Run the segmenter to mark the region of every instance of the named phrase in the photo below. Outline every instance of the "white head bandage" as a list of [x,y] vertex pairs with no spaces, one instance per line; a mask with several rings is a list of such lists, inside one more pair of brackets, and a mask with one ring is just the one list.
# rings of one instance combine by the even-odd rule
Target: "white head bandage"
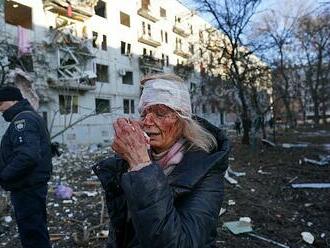
[[185,83],[164,79],[152,79],[145,82],[142,94],[140,100],[138,109],[141,114],[145,108],[152,105],[158,104],[162,104],[167,106],[174,110],[178,111],[181,117],[190,118],[192,113],[190,96],[188,88]]

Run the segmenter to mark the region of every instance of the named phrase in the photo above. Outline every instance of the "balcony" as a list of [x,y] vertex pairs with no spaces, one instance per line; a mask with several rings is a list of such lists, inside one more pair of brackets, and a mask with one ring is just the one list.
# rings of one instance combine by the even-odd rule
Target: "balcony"
[[183,78],[186,79],[190,76],[189,75],[193,73],[194,71],[194,64],[190,63],[188,64],[179,64],[175,66],[174,65],[173,71],[174,69],[174,73]]
[[139,65],[141,70],[146,71],[150,71],[163,72],[163,69],[164,63],[161,59],[157,59],[152,56],[144,55],[139,57]]
[[87,83],[82,83],[78,81],[66,81],[68,82],[62,81],[48,81],[49,88],[50,87],[56,89],[75,90],[82,91],[86,91],[95,90],[96,88],[96,86],[95,81],[91,81]]
[[177,48],[174,50],[174,54],[175,54],[181,57],[186,59],[190,57],[191,55],[191,54],[182,50],[182,49]]
[[57,66],[53,67],[52,73],[48,76],[48,83],[49,87],[61,89],[72,89],[84,91],[93,90],[96,88],[95,81],[96,83],[96,75],[93,71],[93,61],[94,57],[87,51],[81,50],[81,48],[70,46],[62,47],[56,49],[52,49],[52,59],[57,60]]
[[139,34],[138,39],[138,41],[147,45],[151,46],[155,48],[161,45],[161,43],[160,42],[153,39],[151,35],[143,34]]
[[191,34],[187,31],[189,29],[187,28],[186,28],[180,23],[175,23],[173,27],[173,32],[183,37],[187,37]]
[[139,15],[153,22],[157,22],[159,19],[154,16],[151,11],[147,8],[141,8],[137,10],[138,15]]
[[71,13],[69,16],[69,10],[68,10],[70,6],[67,0],[43,0],[44,9],[45,9],[59,15],[66,16],[76,20],[83,21],[94,15],[94,8],[98,1],[99,0],[70,0],[71,6]]
[[57,70],[58,74],[58,78],[59,79],[55,80],[49,78],[48,83],[49,87],[57,89],[75,90],[84,91],[95,90],[96,88],[96,74],[90,71],[85,71],[84,73],[72,77],[68,76],[68,73],[73,74],[72,71],[72,67],[71,70],[67,69],[66,70],[60,69]]

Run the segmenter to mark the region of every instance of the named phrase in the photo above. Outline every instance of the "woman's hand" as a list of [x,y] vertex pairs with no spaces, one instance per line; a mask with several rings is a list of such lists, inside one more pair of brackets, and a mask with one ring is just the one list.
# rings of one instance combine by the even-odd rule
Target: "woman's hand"
[[115,137],[112,145],[112,149],[128,162],[131,170],[138,165],[150,163],[150,159],[148,153],[148,144],[144,134],[138,122],[139,121],[130,121],[124,118],[118,118],[113,124],[115,132]]

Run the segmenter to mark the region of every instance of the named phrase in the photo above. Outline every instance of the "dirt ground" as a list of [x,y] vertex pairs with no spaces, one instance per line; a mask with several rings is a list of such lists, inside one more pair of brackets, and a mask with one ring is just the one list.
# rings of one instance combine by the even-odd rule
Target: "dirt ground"
[[[269,147],[258,140],[249,147],[241,145],[237,136],[230,135],[233,146],[230,162],[233,171],[246,173],[246,175],[239,177],[229,174],[233,178],[237,180],[238,184],[231,184],[225,181],[225,197],[222,207],[227,211],[219,217],[219,222],[217,243],[218,247],[238,248],[281,247],[245,234],[235,235],[222,228],[223,222],[236,221],[241,217],[250,217],[254,234],[267,238],[290,247],[330,247],[330,189],[295,189],[291,187],[291,183],[330,183],[330,165],[320,166],[303,162],[304,157],[315,159],[320,155],[330,155],[330,150],[321,144],[330,143],[330,129],[324,131],[307,129],[277,132],[277,143],[304,143],[310,146],[302,148]],[[109,147],[98,147],[94,146],[82,150],[73,155],[72,153],[66,153],[54,163],[54,173],[50,186],[48,204],[49,226],[53,247],[67,248],[76,247],[104,247],[105,241],[100,231],[107,230],[108,219],[102,205],[103,197],[100,185],[90,169],[93,163],[106,155],[109,151]],[[0,247],[12,248],[20,246],[12,210],[9,205],[0,210]],[[64,185],[70,186],[74,191],[72,199],[67,200],[60,200],[54,196],[54,187],[60,178]],[[301,232],[309,232],[316,238],[312,246],[302,240]],[[13,217],[12,221],[7,220],[9,216]],[[101,213],[105,213],[103,219]]]

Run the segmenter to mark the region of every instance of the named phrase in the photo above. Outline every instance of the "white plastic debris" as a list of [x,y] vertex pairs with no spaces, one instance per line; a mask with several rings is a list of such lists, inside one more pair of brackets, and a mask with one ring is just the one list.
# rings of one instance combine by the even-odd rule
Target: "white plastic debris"
[[253,233],[248,233],[248,235],[259,239],[265,241],[276,245],[283,248],[290,248],[289,246],[285,245],[273,240],[257,235]]
[[226,171],[224,178],[231,184],[238,184],[238,181],[229,176],[228,171]]
[[244,221],[250,223],[251,223],[251,218],[249,217],[241,217],[240,216],[239,221]]
[[237,203],[233,200],[228,200],[228,204],[229,206],[234,205]]
[[305,207],[309,207],[313,205],[313,203],[305,203],[304,205]]
[[330,163],[330,156],[326,156],[328,157],[323,157],[323,159],[319,160],[320,161],[312,159],[304,158],[304,162],[314,164],[321,166],[329,165]]
[[262,139],[261,141],[269,146],[274,147],[276,146],[276,144],[266,139]]
[[107,230],[103,230],[97,233],[97,235],[98,238],[104,238],[104,239],[108,238],[109,234],[109,231]]
[[325,238],[326,234],[325,236],[325,233],[322,233],[320,236],[322,239]]
[[222,208],[221,207],[219,214],[219,216],[223,215],[226,211],[226,209]]
[[93,192],[87,191],[83,191],[83,194],[87,195],[89,197],[93,197],[97,195],[99,193],[95,191]]
[[304,148],[308,147],[308,144],[295,144],[283,143],[282,146],[284,148]]
[[311,222],[307,222],[307,226],[309,227],[313,225],[313,223]]
[[314,188],[318,189],[323,188],[330,188],[330,183],[302,183],[300,184],[292,184],[291,186],[294,188]]
[[309,244],[313,244],[314,240],[314,236],[309,232],[302,232],[301,235],[304,241]]
[[5,222],[8,223],[12,222],[12,217],[10,216],[5,216],[4,219]]
[[265,175],[271,175],[271,173],[269,172],[265,172],[261,169],[260,168],[257,172],[260,174]]
[[251,192],[255,192],[255,189],[251,188]]
[[63,200],[63,204],[72,204],[74,202],[71,200]]
[[237,177],[244,176],[246,176],[246,173],[244,172],[236,172],[231,169],[231,167],[228,167],[227,171],[231,174],[232,174]]

